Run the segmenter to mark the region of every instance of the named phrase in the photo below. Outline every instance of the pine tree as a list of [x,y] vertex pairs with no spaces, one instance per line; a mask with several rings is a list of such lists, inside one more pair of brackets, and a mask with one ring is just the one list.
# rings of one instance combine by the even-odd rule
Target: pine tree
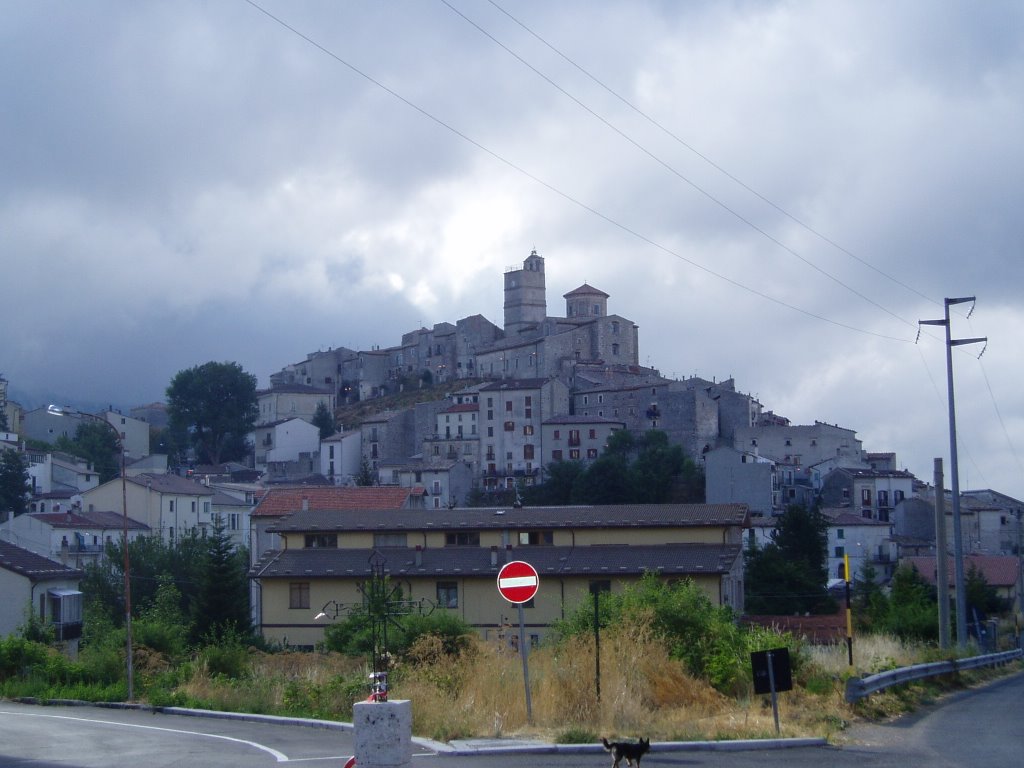
[[31,484],[25,461],[21,454],[12,449],[0,450],[0,520],[6,519],[8,515],[15,517],[24,513],[27,509],[27,499]]
[[332,414],[324,401],[320,401],[317,406],[315,413],[312,419],[312,424],[320,429],[320,440],[326,439],[336,433],[336,427],[334,415]]
[[247,559],[243,551],[235,550],[225,528],[223,519],[219,515],[214,518],[214,525],[211,535],[206,538],[206,548],[200,574],[199,587],[193,607],[193,639],[219,639],[233,631],[247,637],[251,632],[250,606],[247,573]]

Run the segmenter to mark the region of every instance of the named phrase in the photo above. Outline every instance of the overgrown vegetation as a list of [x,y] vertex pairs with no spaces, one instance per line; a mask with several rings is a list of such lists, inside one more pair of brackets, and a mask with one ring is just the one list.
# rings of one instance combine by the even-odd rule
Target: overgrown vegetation
[[[390,634],[392,697],[413,700],[414,733],[439,739],[531,735],[555,740],[592,742],[599,735],[634,735],[641,732],[659,740],[755,738],[774,735],[771,710],[752,692],[751,651],[782,646],[790,648],[795,689],[780,696],[782,736],[836,736],[850,721],[863,716],[882,716],[905,710],[918,698],[973,679],[976,673],[874,696],[854,708],[843,702],[845,678],[939,658],[933,646],[877,634],[855,640],[853,668],[847,665],[846,646],[808,646],[795,637],[737,626],[728,610],[714,605],[689,581],[668,585],[650,575],[623,593],[602,593],[599,600],[600,681],[597,677],[592,603],[580,605],[529,658],[533,724],[527,722],[520,655],[501,640],[485,641],[447,612],[407,621],[404,632]],[[215,641],[207,634],[198,638],[173,578],[163,578],[135,620],[136,697],[149,703],[341,720],[350,720],[353,703],[366,698],[369,638],[364,622],[353,617],[330,628],[327,647],[313,654],[257,647],[251,638],[229,627],[221,630]],[[0,639],[0,696],[105,701],[124,699],[124,633],[99,606],[90,605],[80,658],[72,662],[47,645],[45,633],[26,622],[21,635]]]
[[681,446],[671,444],[667,433],[660,430],[650,430],[636,435],[626,430],[619,430],[611,434],[604,452],[588,465],[580,461],[560,461],[551,463],[545,468],[546,478],[543,484],[522,489],[523,503],[532,506],[579,504],[662,503],[703,503],[705,498],[704,475],[702,469],[686,456]]
[[752,543],[745,553],[745,577],[746,612],[752,614],[784,615],[810,613],[815,614],[832,613],[837,610],[837,604],[827,591],[828,576],[826,555],[828,522],[817,508],[791,505],[777,520],[769,543],[760,548]]

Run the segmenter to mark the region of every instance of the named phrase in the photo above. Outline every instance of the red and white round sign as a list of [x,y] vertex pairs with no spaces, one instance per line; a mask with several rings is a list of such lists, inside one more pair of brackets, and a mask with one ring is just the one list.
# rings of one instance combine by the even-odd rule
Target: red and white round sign
[[513,561],[506,564],[500,569],[497,579],[498,590],[503,598],[512,603],[519,604],[527,602],[535,596],[539,587],[539,578],[538,573],[532,565],[523,561]]

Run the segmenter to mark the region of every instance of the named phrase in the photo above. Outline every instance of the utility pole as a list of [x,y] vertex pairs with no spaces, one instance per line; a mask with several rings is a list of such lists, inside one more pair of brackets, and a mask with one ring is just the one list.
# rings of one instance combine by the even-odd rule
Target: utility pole
[[935,517],[936,543],[936,574],[938,601],[939,631],[939,641],[941,650],[949,648],[950,640],[949,591],[948,570],[948,541],[946,532],[942,458],[934,458]]
[[972,308],[968,315],[972,313],[975,297],[944,298],[944,320],[920,320],[919,325],[945,326],[949,428],[950,440],[951,484],[954,534],[954,567],[956,598],[956,621],[957,643],[960,648],[967,647],[966,596],[963,559],[963,545],[961,521],[955,414],[954,389],[952,363],[952,347],[976,343],[987,343],[987,337],[972,338],[955,340],[951,339],[950,305],[972,302]]

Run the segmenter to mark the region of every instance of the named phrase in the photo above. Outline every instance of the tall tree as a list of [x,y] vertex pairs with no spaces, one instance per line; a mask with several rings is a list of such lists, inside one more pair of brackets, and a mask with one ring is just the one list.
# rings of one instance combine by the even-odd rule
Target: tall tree
[[336,425],[334,416],[324,401],[320,401],[317,406],[316,410],[312,419],[312,424],[320,429],[320,439],[323,440],[331,436],[336,433]]
[[0,520],[6,519],[23,514],[27,509],[27,499],[31,484],[25,460],[20,453],[12,449],[0,450]]
[[360,463],[360,468],[358,473],[354,479],[357,486],[371,486],[376,485],[376,478],[367,458],[363,456]]
[[750,613],[778,614],[801,613],[827,613],[836,610],[836,604],[827,591],[827,522],[817,509],[792,504],[778,519],[770,542],[763,548],[750,547],[745,554],[745,580],[746,610]]
[[197,594],[193,605],[194,639],[221,639],[226,633],[235,632],[247,637],[251,632],[247,570],[247,554],[234,549],[222,518],[219,514],[214,520],[214,525],[211,535],[206,538]]
[[120,445],[113,429],[97,421],[83,421],[77,426],[73,440],[63,436],[56,441],[55,448],[87,460],[98,474],[101,482],[105,483],[120,475]]
[[232,362],[209,362],[177,373],[167,389],[168,411],[171,429],[187,432],[196,450],[198,461],[218,464],[225,460],[239,459],[245,456],[248,449],[244,438],[254,427],[258,413],[255,376],[245,372],[239,364]]

